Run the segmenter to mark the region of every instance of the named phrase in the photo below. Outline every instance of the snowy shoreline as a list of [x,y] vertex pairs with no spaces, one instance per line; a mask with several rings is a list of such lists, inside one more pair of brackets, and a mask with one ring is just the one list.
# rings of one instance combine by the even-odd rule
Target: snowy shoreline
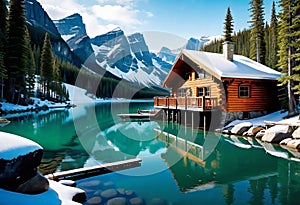
[[29,115],[40,114],[47,114],[54,111],[70,109],[70,108],[82,105],[94,104],[94,105],[106,103],[124,103],[135,102],[139,103],[148,102],[153,102],[153,99],[135,99],[113,98],[94,98],[88,95],[86,90],[69,84],[65,84],[70,96],[70,101],[62,103],[57,103],[50,101],[46,100],[42,100],[38,98],[31,98],[35,102],[31,105],[25,106],[13,104],[5,102],[0,103],[1,107],[0,108],[0,114],[2,118],[12,118],[25,116]]

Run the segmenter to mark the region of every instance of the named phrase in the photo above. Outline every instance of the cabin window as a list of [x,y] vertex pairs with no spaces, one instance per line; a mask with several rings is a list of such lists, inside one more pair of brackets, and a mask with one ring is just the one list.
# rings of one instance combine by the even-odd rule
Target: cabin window
[[239,86],[239,97],[242,98],[249,98],[250,96],[250,87],[248,86]]
[[192,96],[192,93],[191,88],[182,88],[178,90],[179,97]]
[[211,74],[206,71],[202,69],[198,72],[197,72],[195,77],[196,79],[200,79],[211,78]]
[[210,88],[208,87],[198,87],[197,90],[197,96],[199,97],[206,96],[210,96]]

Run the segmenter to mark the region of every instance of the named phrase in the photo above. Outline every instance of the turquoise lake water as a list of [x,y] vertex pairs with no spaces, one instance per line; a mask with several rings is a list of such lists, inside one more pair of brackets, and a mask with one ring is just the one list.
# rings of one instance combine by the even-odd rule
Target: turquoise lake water
[[[67,110],[52,111],[48,113],[33,113],[10,119],[11,123],[0,130],[20,135],[39,143],[46,150],[39,170],[45,174],[82,167],[87,167],[105,163],[134,158],[142,159],[141,167],[134,168],[78,181],[79,185],[84,183],[97,181],[99,186],[92,186],[87,189],[88,199],[95,196],[97,191],[103,191],[104,187],[122,190],[129,190],[142,199],[144,204],[192,205],[197,204],[299,204],[300,196],[300,154],[293,150],[289,150],[267,143],[262,143],[252,138],[246,138],[231,136],[224,136],[214,133],[206,133],[170,123],[164,123],[160,121],[142,122],[128,122],[120,120],[116,114],[122,113],[135,112],[139,109],[153,109],[153,102],[137,102],[133,103],[105,103],[94,105],[83,105]],[[103,199],[98,204],[109,204]]]

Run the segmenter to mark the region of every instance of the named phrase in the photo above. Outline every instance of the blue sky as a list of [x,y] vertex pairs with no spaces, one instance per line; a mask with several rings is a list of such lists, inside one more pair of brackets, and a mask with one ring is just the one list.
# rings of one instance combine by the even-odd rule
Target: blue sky
[[[92,37],[102,34],[119,26],[127,35],[135,32],[152,31],[167,32],[185,38],[194,37],[198,38],[205,35],[213,36],[223,34],[223,25],[228,5],[230,6],[234,20],[234,25],[235,31],[241,30],[249,27],[248,21],[250,17],[249,8],[249,0],[64,0],[60,1],[54,0],[38,0],[53,19],[59,19],[75,13],[80,13],[83,17],[84,22],[86,26],[88,34]],[[265,19],[269,21],[271,10],[272,0],[264,0],[265,8]]]

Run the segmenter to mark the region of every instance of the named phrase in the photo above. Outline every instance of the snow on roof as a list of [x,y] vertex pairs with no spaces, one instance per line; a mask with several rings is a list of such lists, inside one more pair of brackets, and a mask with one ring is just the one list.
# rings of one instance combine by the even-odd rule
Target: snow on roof
[[277,80],[282,74],[266,66],[252,60],[246,57],[239,55],[234,55],[233,60],[234,61],[230,61],[225,58],[223,54],[219,54],[215,53],[205,52],[189,50],[183,50],[181,55],[186,56],[196,64],[205,66],[208,69],[218,78],[226,77],[231,78],[237,78],[256,79]]
[[42,147],[36,143],[30,140],[13,134],[2,132],[0,132],[0,159],[9,160],[11,160],[20,156],[22,156],[40,149],[42,149]]

